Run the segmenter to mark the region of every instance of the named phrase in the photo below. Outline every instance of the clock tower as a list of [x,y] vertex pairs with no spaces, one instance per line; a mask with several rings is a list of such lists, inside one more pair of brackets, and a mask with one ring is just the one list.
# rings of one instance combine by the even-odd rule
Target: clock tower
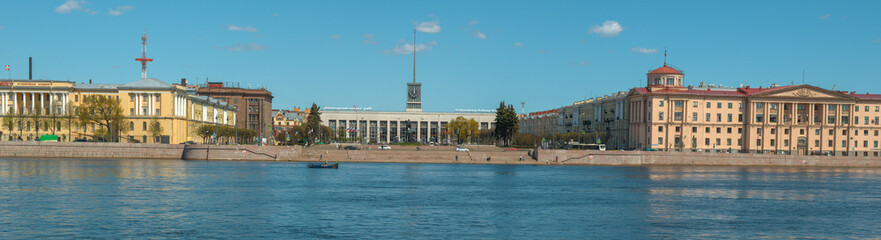
[[407,96],[406,107],[405,112],[422,112],[421,103],[421,83],[411,82],[413,83],[407,83]]

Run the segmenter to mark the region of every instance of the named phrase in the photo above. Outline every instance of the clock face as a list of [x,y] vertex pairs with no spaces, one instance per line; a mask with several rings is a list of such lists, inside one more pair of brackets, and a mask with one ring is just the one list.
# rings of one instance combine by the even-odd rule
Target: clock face
[[409,96],[414,99],[419,97],[420,92],[419,89],[420,88],[412,87],[410,89],[409,87],[408,94]]

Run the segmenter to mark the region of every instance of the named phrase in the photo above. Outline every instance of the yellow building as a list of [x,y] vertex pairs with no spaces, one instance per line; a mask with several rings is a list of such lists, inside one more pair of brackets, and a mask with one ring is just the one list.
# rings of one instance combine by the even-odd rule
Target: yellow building
[[[10,80],[0,81],[0,113],[14,120],[12,131],[6,126],[0,127],[0,140],[31,140],[45,134],[57,135],[59,141],[71,141],[75,139],[90,139],[103,138],[95,134],[103,132],[100,127],[93,124],[80,124],[72,113],[88,96],[103,95],[119,101],[125,120],[123,133],[119,138],[119,142],[165,143],[178,143],[187,141],[202,142],[202,138],[194,134],[197,128],[206,124],[228,126],[232,127],[235,120],[236,108],[219,100],[201,96],[196,96],[183,85],[166,83],[154,78],[147,78],[126,84],[78,84],[68,81],[40,80]],[[148,130],[152,123],[157,123],[161,130],[154,134]]]

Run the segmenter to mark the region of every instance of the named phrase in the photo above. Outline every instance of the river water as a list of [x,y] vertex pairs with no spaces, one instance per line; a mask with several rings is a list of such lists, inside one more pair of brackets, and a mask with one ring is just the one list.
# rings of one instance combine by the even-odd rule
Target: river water
[[759,238],[873,238],[881,235],[881,169],[834,168],[553,166],[343,163],[340,169],[308,169],[304,164],[263,162],[220,162],[157,160],[32,159],[0,159],[0,239],[91,238],[149,238],[392,239],[532,239]]

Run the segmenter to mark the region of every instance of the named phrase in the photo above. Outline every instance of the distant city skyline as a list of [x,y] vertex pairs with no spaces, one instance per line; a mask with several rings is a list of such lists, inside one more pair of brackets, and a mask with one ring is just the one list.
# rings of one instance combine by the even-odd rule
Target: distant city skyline
[[881,16],[875,13],[881,2],[800,1],[796,2],[750,2],[636,1],[619,3],[574,1],[461,1],[427,2],[399,1],[367,2],[334,1],[200,2],[82,1],[16,1],[4,3],[5,12],[0,17],[0,66],[10,65],[10,71],[2,70],[0,78],[27,79],[29,57],[34,57],[34,79],[121,84],[140,79],[140,35],[147,32],[147,57],[155,60],[147,64],[147,76],[173,84],[186,77],[192,85],[206,81],[239,82],[244,86],[264,86],[273,93],[273,109],[308,108],[312,103],[332,107],[370,107],[375,111],[404,111],[406,83],[412,81],[413,28],[417,30],[417,82],[422,82],[422,108],[427,112],[448,112],[457,109],[494,109],[503,100],[521,110],[520,101],[526,102],[526,113],[557,108],[587,98],[601,96],[645,85],[645,73],[663,65],[665,47],[668,51],[667,63],[685,72],[685,85],[711,84],[759,86],[801,84],[804,71],[804,83],[828,89],[880,93],[881,61]]

